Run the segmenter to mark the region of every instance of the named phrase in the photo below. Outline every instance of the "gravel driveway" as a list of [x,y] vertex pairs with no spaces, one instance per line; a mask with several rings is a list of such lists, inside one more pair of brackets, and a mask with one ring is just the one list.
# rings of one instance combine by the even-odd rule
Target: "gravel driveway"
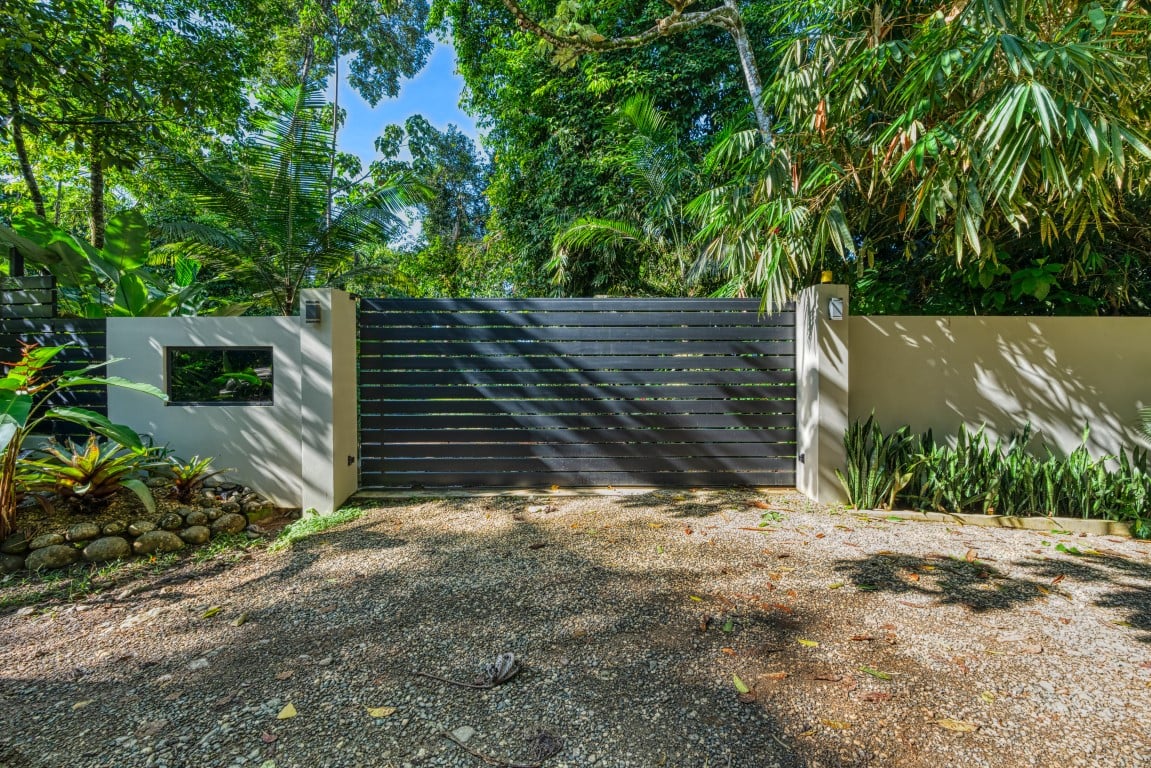
[[[1151,758],[1151,544],[1117,538],[880,521],[814,508],[794,496],[718,491],[613,496],[444,498],[375,502],[363,517],[277,553],[258,550],[235,562],[189,563],[74,604],[45,605],[0,615],[0,767],[252,766],[256,768],[483,766],[482,759],[442,736],[449,731],[473,753],[528,765],[541,731],[564,744],[543,766],[766,768],[774,766],[1148,766]],[[473,690],[414,675],[416,670],[466,682],[501,652],[513,652],[525,667],[519,675],[492,690]],[[780,519],[759,528],[765,511]]]

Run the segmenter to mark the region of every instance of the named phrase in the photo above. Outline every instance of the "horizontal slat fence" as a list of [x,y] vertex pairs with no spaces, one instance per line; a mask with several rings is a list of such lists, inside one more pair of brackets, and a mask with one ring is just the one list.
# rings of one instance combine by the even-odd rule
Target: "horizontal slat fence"
[[[75,369],[107,359],[106,324],[105,319],[0,319],[0,365],[6,373],[8,365],[20,358],[21,343],[33,343],[43,346],[69,345],[57,356],[47,375]],[[52,405],[66,405],[82,407],[107,416],[107,387],[92,386],[65,390],[52,400]],[[57,437],[84,438],[88,433],[69,423],[48,422],[46,431]]]
[[46,319],[56,317],[56,292],[55,279],[50,276],[0,276],[0,320],[32,318]]
[[607,486],[789,486],[794,484],[795,439],[794,312],[761,317],[757,301],[661,299],[404,300],[363,298],[360,305],[360,354],[361,486],[381,488]]

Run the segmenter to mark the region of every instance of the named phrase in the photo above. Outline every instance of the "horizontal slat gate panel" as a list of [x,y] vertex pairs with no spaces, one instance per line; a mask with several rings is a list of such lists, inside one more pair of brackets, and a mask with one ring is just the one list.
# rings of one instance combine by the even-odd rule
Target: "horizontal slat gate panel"
[[[644,356],[649,358],[649,365],[654,368],[662,358],[680,359],[701,356],[715,357],[717,341],[651,341],[638,339],[621,341],[509,342],[360,342],[360,353],[366,357],[380,356],[387,365],[389,357],[417,358],[423,356],[438,358],[449,355],[455,358],[498,357],[562,358],[588,356]],[[759,357],[766,355],[794,355],[794,343],[790,340],[769,340],[764,342],[730,341],[724,343],[725,357],[729,355]]]
[[714,443],[704,452],[694,443],[561,443],[515,442],[424,443],[395,441],[389,436],[386,442],[372,445],[373,454],[384,459],[463,459],[496,458],[525,460],[544,459],[591,458],[620,459],[649,457],[656,454],[665,458],[692,458],[702,455],[717,458],[742,457],[763,458],[763,443]]
[[409,488],[481,487],[545,489],[552,486],[571,487],[608,487],[651,486],[694,488],[701,487],[750,486],[795,486],[795,475],[793,471],[776,473],[759,471],[749,472],[581,472],[577,473],[523,472],[519,471],[498,474],[486,473],[457,473],[449,472],[400,474],[366,471],[361,478],[361,487],[370,488],[400,487]]
[[362,300],[360,307],[361,485],[382,487],[606,485],[790,485],[794,483],[795,432],[794,312],[762,317],[755,301],[654,299],[422,300]]
[[512,433],[506,430],[476,429],[465,435],[453,435],[452,431],[434,430],[408,430],[401,437],[394,432],[361,428],[361,443],[367,445],[391,442],[426,443],[451,442],[465,439],[469,443],[587,443],[648,444],[654,451],[660,443],[692,443],[708,445],[716,443],[750,443],[762,445],[772,443],[795,443],[795,429],[681,429],[647,430],[558,430]]
[[[53,365],[47,371],[48,376],[107,360],[106,343],[106,321],[102,319],[0,319],[0,367],[16,360],[22,343],[33,343],[43,346],[67,346],[54,359]],[[79,387],[62,391],[51,400],[52,405],[81,407],[107,415],[107,387]],[[59,437],[81,438],[87,436],[87,431],[68,423],[48,421],[45,431]]]
[[528,417],[538,415],[660,415],[683,416],[694,414],[794,414],[795,400],[646,400],[588,400],[452,400],[386,401],[389,414],[398,416],[465,415],[490,415]]
[[369,370],[361,364],[361,371],[367,372],[372,383],[368,394],[373,394],[392,386],[422,385],[437,386],[488,386],[521,385],[525,387],[566,386],[592,387],[601,386],[642,386],[662,384],[704,384],[724,387],[750,384],[794,388],[794,373],[790,370],[751,370],[747,371],[717,370],[595,370],[591,372],[576,370],[542,371],[537,370],[433,371],[387,370]]
[[387,402],[394,406],[409,400],[420,402],[444,400],[454,402],[557,399],[571,400],[658,399],[726,400],[757,399],[793,399],[793,387],[789,382],[764,386],[750,385],[723,386],[719,385],[601,385],[587,382],[582,384],[522,386],[509,385],[495,386],[450,385],[446,386],[393,386],[379,387],[373,392],[382,396],[372,402]]
[[475,371],[479,370],[552,371],[569,371],[594,372],[602,370],[613,371],[661,371],[665,370],[762,371],[790,370],[794,368],[794,356],[733,356],[657,357],[653,356],[553,357],[465,357],[423,356],[425,357],[361,358],[361,372],[373,373],[383,367],[395,370],[428,371]]

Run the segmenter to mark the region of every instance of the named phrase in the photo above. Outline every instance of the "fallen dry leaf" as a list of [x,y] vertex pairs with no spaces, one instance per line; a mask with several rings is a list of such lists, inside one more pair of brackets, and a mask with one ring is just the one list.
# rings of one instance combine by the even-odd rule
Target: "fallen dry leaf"
[[852,641],[871,641],[874,639],[873,636],[866,634],[857,634],[848,638]]
[[733,656],[738,655],[734,648],[728,647],[724,647],[720,649],[722,653],[726,655]]
[[1058,574],[1051,582],[1052,585],[1056,585],[1065,579],[1066,575],[1064,574]]
[[286,670],[278,673],[274,677],[278,680],[286,680],[290,678],[294,675],[294,670]]
[[77,702],[72,705],[72,710],[77,710],[82,709],[93,703],[94,700],[83,700]]
[[799,638],[798,641],[800,644],[806,647],[819,647],[819,642],[803,638]]
[[297,716],[297,712],[292,703],[287,703],[281,710],[277,716],[280,720],[293,718]]
[[946,729],[957,732],[968,733],[973,732],[978,729],[978,724],[946,718],[931,721]]
[[279,739],[277,735],[267,731],[261,732],[261,740],[265,743],[269,744],[273,743]]
[[231,626],[236,627],[242,626],[243,624],[247,622],[249,615],[247,612],[242,613],[230,622]]
[[775,672],[771,672],[760,675],[761,679],[774,680],[780,680],[788,678],[788,673],[784,671],[777,671]]
[[210,618],[216,615],[221,612],[223,606],[213,606],[208,609],[202,614],[201,618]]
[[883,702],[888,701],[892,698],[892,694],[887,692],[872,691],[864,694],[861,698],[863,701],[870,702]]
[[966,562],[971,563],[975,562],[977,558],[977,551],[974,549],[968,549],[966,553],[965,558]]
[[1039,645],[1022,645],[1019,650],[1022,654],[1037,655],[1044,653],[1043,646]]
[[827,727],[835,729],[849,729],[853,726],[849,723],[842,721],[824,719],[820,721]]
[[842,675],[831,673],[819,673],[814,676],[814,679],[818,681],[839,682],[842,680]]
[[387,706],[383,707],[366,707],[367,713],[374,718],[382,718],[387,717],[393,714],[397,711],[397,707],[390,707]]

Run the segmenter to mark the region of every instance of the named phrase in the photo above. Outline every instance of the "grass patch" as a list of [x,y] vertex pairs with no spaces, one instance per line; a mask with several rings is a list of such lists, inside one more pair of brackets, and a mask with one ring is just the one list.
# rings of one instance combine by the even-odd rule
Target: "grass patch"
[[218,534],[205,544],[197,547],[190,555],[190,560],[198,565],[217,558],[224,558],[234,561],[239,559],[249,550],[262,545],[262,540],[250,538],[245,532],[236,534]]
[[313,512],[307,513],[302,517],[284,528],[277,537],[269,546],[269,551],[275,552],[284,550],[289,548],[299,541],[310,537],[347,522],[360,518],[364,512],[363,508],[353,507],[347,507],[339,510],[329,515],[323,515]]

